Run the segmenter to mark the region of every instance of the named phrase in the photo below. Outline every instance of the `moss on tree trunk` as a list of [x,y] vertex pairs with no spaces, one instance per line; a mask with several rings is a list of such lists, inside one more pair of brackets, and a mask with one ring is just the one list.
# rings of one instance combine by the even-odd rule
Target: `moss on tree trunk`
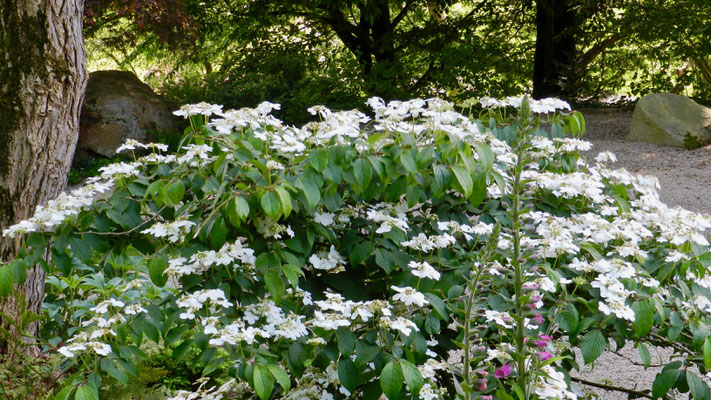
[[[31,215],[35,207],[57,196],[66,186],[66,180],[78,135],[80,110],[87,79],[86,65],[81,26],[83,0],[0,0],[0,87],[0,115],[3,119],[0,125],[0,227],[4,228]],[[39,312],[43,296],[44,272],[39,266],[28,272],[24,282],[15,288],[26,297],[28,310]],[[17,338],[21,334],[9,320],[18,318],[20,312],[16,298],[0,299],[0,311],[9,316],[1,323]],[[0,238],[0,261],[7,262],[15,255],[15,242]],[[0,352],[17,350],[8,347],[8,340],[0,343]],[[32,324],[26,333],[37,335],[38,324]]]

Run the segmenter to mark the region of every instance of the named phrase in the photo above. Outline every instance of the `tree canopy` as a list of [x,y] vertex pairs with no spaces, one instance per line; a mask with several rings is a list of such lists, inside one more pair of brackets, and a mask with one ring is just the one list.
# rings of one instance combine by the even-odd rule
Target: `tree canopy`
[[306,105],[320,102],[335,106],[356,106],[367,96],[377,95],[392,99],[419,96],[438,96],[459,102],[476,95],[503,96],[532,91],[536,97],[559,95],[571,100],[597,98],[610,94],[636,96],[662,91],[680,92],[708,102],[711,77],[709,27],[700,22],[711,13],[711,3],[694,1],[604,0],[349,0],[321,1],[220,0],[206,3],[193,0],[89,0],[86,9],[86,31],[91,43],[102,46],[97,57],[111,57],[123,69],[170,58],[170,65],[153,65],[149,71],[159,88],[179,102],[209,100],[234,105],[253,105],[264,100],[282,102],[287,120],[291,106],[299,116]]

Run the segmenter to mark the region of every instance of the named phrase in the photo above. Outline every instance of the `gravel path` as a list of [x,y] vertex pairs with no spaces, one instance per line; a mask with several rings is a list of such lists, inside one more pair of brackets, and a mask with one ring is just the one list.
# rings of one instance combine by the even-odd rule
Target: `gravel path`
[[624,168],[632,172],[647,175],[654,175],[658,177],[661,185],[661,200],[670,205],[677,205],[689,210],[704,213],[711,213],[711,145],[693,150],[635,142],[628,142],[624,139],[629,131],[632,115],[632,111],[606,110],[589,110],[581,110],[586,120],[587,132],[583,138],[593,143],[593,148],[586,156],[593,157],[601,151],[611,151],[618,156],[617,168]]
[[[657,176],[661,185],[660,196],[662,201],[671,206],[680,206],[686,209],[702,213],[711,213],[711,145],[694,150],[661,146],[646,143],[626,142],[626,138],[632,118],[632,111],[613,110],[583,109],[587,131],[583,138],[593,143],[593,149],[585,154],[590,160],[600,151],[611,151],[619,158],[615,166],[635,173]],[[642,367],[638,351],[630,341],[623,349],[616,353],[607,350],[592,366],[584,366],[581,355],[577,359],[581,367],[581,373],[573,375],[589,381],[622,387],[639,391],[650,390],[655,377],[672,353],[668,348],[649,349],[652,356],[652,366],[646,370]],[[601,400],[626,400],[629,396],[625,393],[596,389],[585,389]],[[684,394],[677,399],[689,399],[688,395]]]

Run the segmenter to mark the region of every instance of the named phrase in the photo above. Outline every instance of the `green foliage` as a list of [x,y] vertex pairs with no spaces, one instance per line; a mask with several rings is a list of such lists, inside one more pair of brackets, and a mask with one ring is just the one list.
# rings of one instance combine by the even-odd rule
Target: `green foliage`
[[64,375],[61,371],[60,365],[63,360],[61,356],[55,355],[43,355],[39,357],[23,357],[10,359],[0,355],[0,398],[4,400],[28,400],[51,399],[59,392],[63,385]]
[[[43,335],[67,359],[64,368],[77,372],[66,380],[61,396],[89,399],[126,391],[160,386],[176,396],[223,396],[227,398],[297,398],[346,392],[357,398],[475,398],[479,396],[536,399],[569,396],[565,375],[575,368],[574,349],[579,349],[586,364],[596,361],[613,340],[618,347],[633,339],[648,364],[647,346],[678,342],[679,360],[667,364],[650,388],[656,398],[689,391],[695,399],[709,399],[709,389],[690,367],[707,370],[711,321],[705,311],[711,299],[705,267],[711,258],[704,230],[711,227],[709,218],[659,204],[652,179],[607,169],[605,153],[594,166],[579,155],[589,145],[573,136],[584,135],[585,123],[579,112],[553,112],[569,106],[553,98],[534,102],[524,97],[504,100],[481,99],[486,107],[475,120],[456,113],[450,103],[435,99],[388,103],[371,97],[375,121],[356,111],[334,112],[320,105],[310,109],[319,120],[295,129],[268,115],[277,106],[266,102],[251,110],[225,111],[208,104],[187,105],[180,110],[191,122],[180,151],[165,156],[154,151],[132,163],[110,164],[87,186],[38,210],[36,216],[5,231],[8,236],[26,235],[25,246],[11,265],[13,282],[49,252]],[[111,188],[112,195],[95,201],[85,200]],[[559,346],[565,336],[570,347]]]

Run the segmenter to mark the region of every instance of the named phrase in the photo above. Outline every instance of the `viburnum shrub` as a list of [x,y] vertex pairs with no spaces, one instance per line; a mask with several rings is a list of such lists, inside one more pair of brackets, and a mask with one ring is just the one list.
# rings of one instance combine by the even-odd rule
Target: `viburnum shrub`
[[192,122],[178,153],[164,156],[162,146],[129,141],[119,150],[135,152],[135,162],[109,165],[82,187],[39,208],[35,216],[4,231],[5,236],[26,237],[18,258],[0,269],[0,294],[8,295],[13,279],[22,281],[25,269],[40,262],[47,271],[44,336],[66,358],[65,369],[75,372],[57,398],[93,399],[117,381],[125,384],[139,376],[148,363],[163,359],[174,377],[173,399],[352,399],[576,399],[574,350],[579,350],[585,363],[593,363],[609,345],[619,348],[633,341],[646,367],[650,365],[650,347],[672,346],[676,358],[659,370],[652,388],[629,392],[638,397],[669,398],[688,390],[694,399],[709,399],[709,388],[697,375],[710,369],[711,278],[705,274],[711,258],[703,231],[711,226],[709,218],[660,203],[655,179],[608,168],[615,155],[602,152],[594,162],[579,155],[591,145],[575,137],[584,134],[583,117],[559,99],[532,100],[522,97],[500,101],[484,97],[477,119],[461,115],[447,102],[435,99],[385,102],[372,97],[373,119],[357,111],[333,112],[319,105],[308,110],[319,119],[300,128],[285,126],[269,113],[280,106],[264,102],[255,109],[222,111],[220,106],[201,104],[185,106],[178,113]]

